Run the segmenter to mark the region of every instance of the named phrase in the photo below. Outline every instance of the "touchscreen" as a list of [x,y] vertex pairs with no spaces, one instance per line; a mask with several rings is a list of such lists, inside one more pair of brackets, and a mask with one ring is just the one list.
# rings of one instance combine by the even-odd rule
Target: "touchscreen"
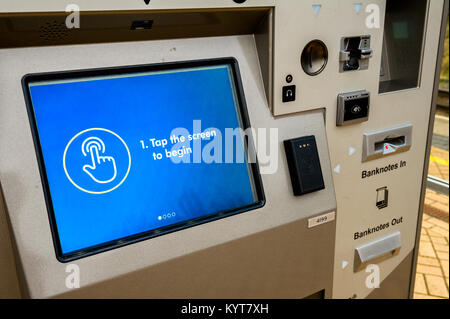
[[120,68],[102,72],[102,70],[30,75],[25,77],[24,86],[28,95],[28,106],[57,254],[60,260],[70,259],[162,234],[228,215],[252,209],[262,204],[262,193],[256,164],[249,161],[245,136],[239,132],[248,127],[242,93],[234,65],[225,61],[204,65],[200,62],[195,63],[173,64],[167,67]]

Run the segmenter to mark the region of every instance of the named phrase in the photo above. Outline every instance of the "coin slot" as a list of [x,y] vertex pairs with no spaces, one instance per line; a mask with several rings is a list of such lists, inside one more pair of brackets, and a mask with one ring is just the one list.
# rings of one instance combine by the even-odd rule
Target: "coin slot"
[[313,40],[307,44],[303,50],[301,57],[301,64],[304,71],[306,73],[309,75],[314,76],[319,74],[323,71],[326,66],[328,59],[328,51],[326,45],[322,41],[318,40]]

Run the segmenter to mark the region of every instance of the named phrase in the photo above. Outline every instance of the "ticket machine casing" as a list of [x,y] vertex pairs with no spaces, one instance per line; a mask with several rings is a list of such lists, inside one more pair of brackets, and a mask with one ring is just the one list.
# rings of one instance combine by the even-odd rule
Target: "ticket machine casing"
[[[398,8],[392,0],[361,1],[359,11],[353,0],[334,1],[248,0],[240,4],[230,0],[203,1],[153,0],[147,5],[143,0],[79,0],[77,4],[81,10],[80,29],[66,29],[66,5],[56,0],[35,1],[7,0],[0,3],[0,175],[2,195],[0,203],[0,296],[34,298],[307,298],[412,298],[437,87],[448,4],[447,0],[413,1],[410,7]],[[259,209],[190,228],[74,261],[81,273],[80,288],[72,289],[66,286],[68,264],[59,262],[55,256],[39,172],[21,84],[22,76],[31,73],[204,59],[230,56],[238,59],[251,124],[255,128],[277,128],[277,169],[262,176],[267,205]],[[285,140],[312,135],[316,138],[325,189],[294,197],[283,144]],[[337,127],[337,99],[340,94],[362,90],[370,91],[370,110],[368,120]],[[371,55],[367,69],[339,72],[342,38],[370,36]],[[404,138],[411,142],[404,150],[363,160],[364,136],[381,131],[387,133],[373,143]],[[311,40],[319,40],[327,46],[327,64],[319,74],[312,76],[305,73],[300,63],[303,49]],[[381,281],[380,289],[367,286],[363,264],[377,264]],[[385,187],[389,192],[389,202],[381,210],[377,205],[378,190]],[[282,102],[285,86],[295,86],[295,100]],[[310,228],[311,220],[335,212],[330,221]],[[151,29],[132,29],[133,22],[152,21]],[[365,259],[367,248],[377,247],[377,259]],[[405,125],[413,128],[408,136],[397,129]],[[417,53],[418,61],[408,55],[408,51]]]

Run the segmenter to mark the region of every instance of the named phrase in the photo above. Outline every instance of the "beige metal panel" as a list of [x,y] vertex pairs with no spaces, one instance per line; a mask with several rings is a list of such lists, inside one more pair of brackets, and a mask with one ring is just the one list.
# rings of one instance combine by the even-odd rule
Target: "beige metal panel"
[[19,288],[19,284],[16,269],[16,267],[12,245],[5,208],[1,187],[0,184],[0,298],[18,298],[21,296]]
[[[328,237],[323,234],[319,226],[311,229],[304,228],[306,218],[334,210],[336,206],[322,110],[275,119],[271,116],[266,100],[253,36],[230,37],[143,42],[12,49],[0,50],[0,69],[9,71],[0,73],[0,104],[4,106],[0,120],[0,149],[9,149],[9,153],[0,153],[0,179],[4,186],[5,198],[10,216],[24,275],[23,280],[28,284],[30,297],[52,297],[67,292],[65,285],[66,265],[58,262],[55,257],[38,169],[20,81],[25,73],[110,66],[230,56],[236,57],[239,61],[252,127],[278,128],[278,169],[275,174],[262,175],[267,202],[263,208],[184,230],[75,261],[81,271],[81,285],[88,286],[145,269],[178,258],[184,258],[198,251],[235,241],[244,247],[251,247],[249,236],[271,229],[277,229],[274,234],[283,238],[302,236],[310,247],[314,244],[315,249],[306,253],[304,264],[309,265],[311,258],[323,260],[323,264],[314,264],[314,276],[325,276],[330,287],[332,274],[327,266],[332,265],[334,241],[333,226],[324,226],[331,231]],[[282,142],[286,139],[312,134],[316,135],[326,189],[299,197],[293,197]],[[287,296],[288,292],[277,286],[275,278],[283,273],[294,277],[302,273],[302,265],[292,264],[289,260],[301,261],[305,252],[297,248],[297,241],[288,242],[282,247],[274,240],[272,250],[279,249],[286,260],[285,267],[273,269],[270,287],[276,296]],[[302,234],[285,234],[282,225],[294,224],[298,226],[289,229]],[[257,278],[265,278],[267,269],[255,267]],[[218,277],[217,287],[226,286],[229,279]],[[262,293],[268,289],[262,287],[264,280],[254,283],[253,289],[260,287]],[[237,255],[229,263],[239,263]],[[299,277],[297,283],[310,278]],[[305,283],[306,288],[312,283]],[[214,249],[210,249],[212,257]]]
[[69,0],[64,1],[58,0],[42,0],[38,1],[20,0],[2,0],[0,3],[0,12],[58,12],[65,11],[66,6],[70,4],[75,3],[79,6],[82,11],[115,10],[138,10],[161,9],[179,9],[202,8],[242,7],[275,6],[275,0],[248,0],[242,4],[238,4],[231,0],[151,0],[148,6],[143,0],[79,0],[75,1]]
[[[364,5],[358,15],[354,8],[354,1],[348,0],[325,0],[321,1],[309,0],[300,1],[282,0],[277,2],[275,21],[274,66],[273,79],[274,83],[273,102],[273,115],[279,115],[308,110],[326,106],[331,123],[335,123],[336,98],[339,93],[364,89],[369,90],[373,94],[378,91],[378,83],[379,67],[381,59],[381,48],[383,33],[383,28],[377,29],[367,29],[365,22],[367,15],[364,10],[368,4],[379,4],[382,24],[384,17],[385,0],[359,1]],[[370,61],[369,69],[364,71],[339,73],[339,56],[341,36],[370,35],[374,54]],[[300,63],[300,59],[303,49],[310,41],[316,39],[321,40],[328,48],[328,62],[326,68],[317,76],[307,75],[303,70]],[[282,87],[287,84],[285,79],[288,74],[293,75],[294,79],[292,83],[297,85],[297,98],[295,102],[282,103]],[[312,6],[318,4],[323,5],[316,17]]]
[[[367,296],[373,289],[366,288],[365,281],[368,274],[363,271],[355,274],[352,265],[354,247],[399,230],[402,235],[402,246],[398,255],[379,264],[381,271],[380,275],[382,280],[387,277],[414,248],[418,213],[429,117],[433,90],[434,76],[439,40],[442,11],[444,1],[432,0],[430,4],[426,34],[426,45],[424,50],[421,82],[419,88],[378,95],[376,89],[371,97],[371,112],[369,121],[355,127],[337,128],[328,121],[327,131],[330,143],[335,143],[340,146],[331,150],[332,166],[341,165],[341,174],[334,174],[334,179],[340,215],[337,224],[337,235],[335,261],[334,290],[333,296],[337,298],[347,298],[355,294],[360,298]],[[361,164],[362,134],[367,131],[392,126],[408,122],[413,125],[412,148],[407,152],[394,155]],[[402,223],[358,240],[353,239],[353,232],[362,230],[402,217]],[[406,160],[407,166],[393,171],[361,180],[361,171],[397,163]],[[375,205],[376,189],[387,185],[389,189],[389,206],[379,211]],[[356,147],[356,153],[352,156],[348,155],[348,146]],[[343,260],[350,262],[350,267],[342,268]],[[373,60],[370,69],[378,68],[378,58],[376,65]],[[381,46],[376,45],[374,49],[380,54]]]
[[372,299],[407,299],[409,295],[409,282],[410,278],[411,266],[413,262],[413,254],[412,252],[406,256],[399,264],[381,283],[379,289],[375,289],[365,298]]
[[[144,11],[140,10],[128,11],[83,11],[80,15],[80,28],[67,28],[66,21],[68,16],[67,12],[45,13],[0,14],[0,48],[4,48],[79,44],[158,40],[238,35],[254,34],[271,9],[267,7],[252,8],[189,9],[181,10],[158,10]],[[151,29],[132,29],[133,22],[153,20]],[[259,40],[266,36],[259,36]]]
[[[328,253],[334,249],[334,244],[328,240],[329,235],[334,235],[335,223],[328,223],[316,228],[312,232],[306,231],[306,219],[252,235],[244,240],[236,240],[226,244],[220,245],[128,274],[90,286],[83,286],[57,297],[60,298],[226,298],[304,298],[324,289],[324,298],[331,298],[332,267]],[[310,247],[318,247],[325,250],[318,253]]]

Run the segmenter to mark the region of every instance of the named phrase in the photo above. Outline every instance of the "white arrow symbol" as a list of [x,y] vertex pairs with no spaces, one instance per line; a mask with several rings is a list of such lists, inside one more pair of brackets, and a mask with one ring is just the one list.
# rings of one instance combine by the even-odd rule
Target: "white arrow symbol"
[[338,174],[340,173],[341,166],[339,165],[341,164],[337,165],[334,169],[334,172]]
[[360,11],[362,7],[362,3],[357,3],[353,4],[353,5],[357,14],[359,14]]
[[348,264],[348,262],[346,261],[342,261],[342,269],[345,269]]
[[350,146],[349,149],[349,156],[353,155],[356,150],[356,149]]
[[320,5],[312,5],[314,13],[315,17],[316,16],[318,15],[322,5],[318,4]]

